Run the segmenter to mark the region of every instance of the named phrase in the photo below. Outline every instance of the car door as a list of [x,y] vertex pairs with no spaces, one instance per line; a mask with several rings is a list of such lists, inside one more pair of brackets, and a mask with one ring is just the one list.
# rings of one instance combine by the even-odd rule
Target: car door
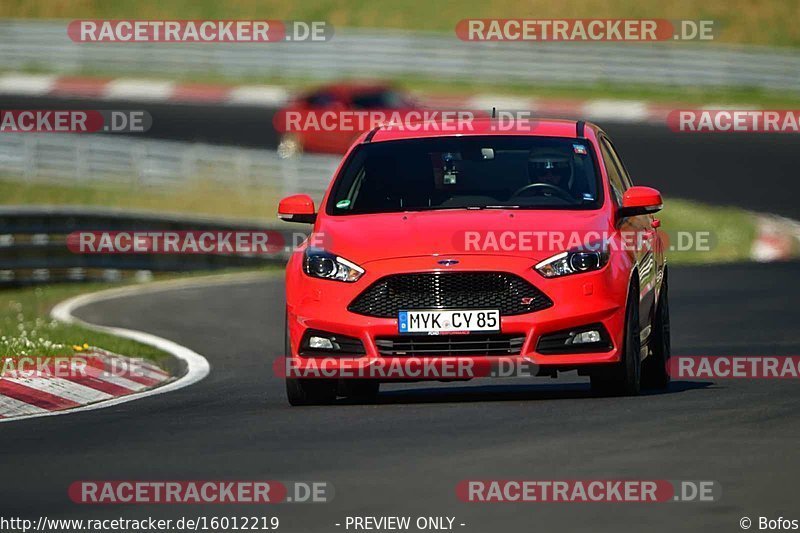
[[[658,222],[650,215],[641,215],[632,217],[627,217],[620,222],[620,231],[627,236],[626,243],[634,244],[634,250],[633,255],[638,266],[640,313],[640,330],[643,343],[649,338],[651,321],[655,308],[657,281],[660,281],[660,273],[657,258],[664,255],[660,251],[661,243],[657,233]],[[632,181],[612,143],[604,134],[600,139],[601,150],[611,185],[613,199],[619,208],[622,203],[622,198],[626,190],[632,186]]]

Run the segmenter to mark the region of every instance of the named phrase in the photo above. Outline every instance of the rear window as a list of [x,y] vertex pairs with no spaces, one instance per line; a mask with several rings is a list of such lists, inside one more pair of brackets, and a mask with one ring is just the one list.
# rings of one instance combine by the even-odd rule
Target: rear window
[[362,214],[422,210],[473,208],[565,209],[596,209],[602,205],[602,194],[593,150],[589,142],[583,139],[525,136],[469,136],[402,140],[362,144],[354,150],[336,181],[326,209],[332,215]]

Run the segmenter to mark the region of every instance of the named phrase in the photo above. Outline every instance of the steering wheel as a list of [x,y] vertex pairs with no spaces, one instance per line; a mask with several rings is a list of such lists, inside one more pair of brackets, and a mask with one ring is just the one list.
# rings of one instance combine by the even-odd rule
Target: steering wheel
[[573,201],[574,199],[568,192],[558,186],[547,183],[543,183],[532,183],[524,186],[517,190],[512,196],[513,197],[518,196],[527,191],[531,191],[531,195],[541,195],[546,192],[550,192],[564,200]]

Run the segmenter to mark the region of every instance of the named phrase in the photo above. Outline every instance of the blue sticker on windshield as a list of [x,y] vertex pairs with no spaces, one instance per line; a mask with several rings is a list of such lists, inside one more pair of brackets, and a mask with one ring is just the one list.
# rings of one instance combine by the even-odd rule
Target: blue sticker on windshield
[[587,150],[585,146],[586,145],[578,144],[573,144],[574,153],[582,155],[586,155],[587,154]]

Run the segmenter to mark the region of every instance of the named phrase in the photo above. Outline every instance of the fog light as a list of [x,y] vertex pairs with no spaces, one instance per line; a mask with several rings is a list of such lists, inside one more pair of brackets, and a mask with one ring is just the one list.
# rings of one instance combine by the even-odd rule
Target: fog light
[[314,330],[308,329],[305,333],[300,343],[299,355],[312,357],[313,356],[358,357],[366,354],[365,348],[361,340],[357,338],[320,330]]
[[330,339],[324,337],[314,336],[309,337],[309,348],[316,349],[325,349],[330,350],[334,349],[334,345]]
[[587,331],[583,331],[567,339],[565,344],[570,345],[584,344],[591,343],[599,343],[602,339],[600,332],[596,330],[589,330]]

